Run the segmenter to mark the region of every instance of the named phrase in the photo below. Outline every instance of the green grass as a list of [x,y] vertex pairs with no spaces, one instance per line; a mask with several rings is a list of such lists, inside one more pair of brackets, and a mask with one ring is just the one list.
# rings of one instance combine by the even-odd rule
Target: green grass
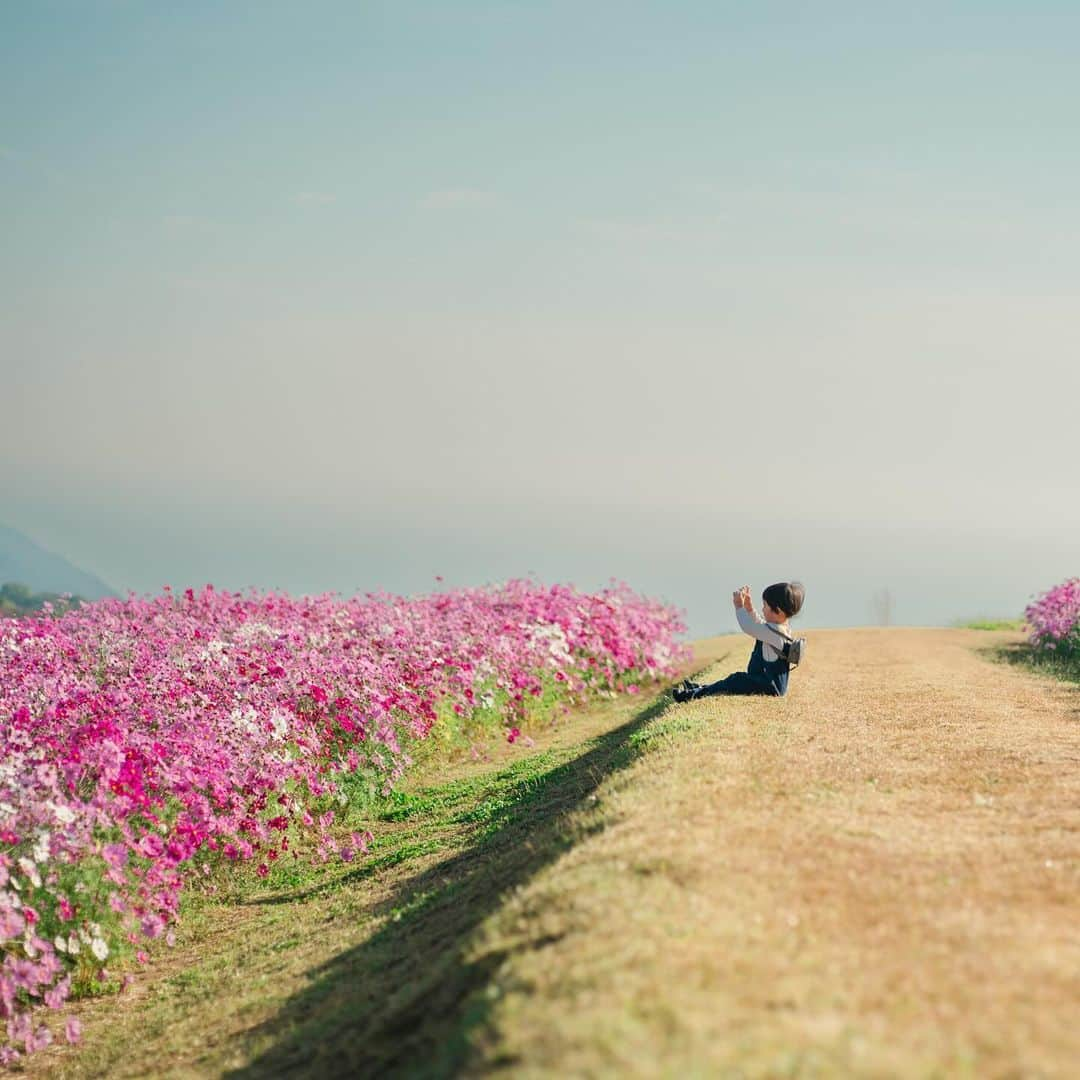
[[[1025,668],[1038,673],[1055,677],[1070,682],[1080,682],[1080,649],[1054,651],[1033,648],[1028,641],[989,648],[989,653],[997,660]],[[1008,620],[980,618],[956,623],[957,628],[991,631],[1023,631],[1027,625],[1023,619]]]
[[470,951],[477,934],[504,899],[584,837],[604,827],[597,790],[654,747],[693,735],[703,720],[688,713],[665,714],[667,694],[599,703],[591,707],[606,718],[602,733],[537,750],[502,766],[473,766],[451,778],[443,767],[425,784],[418,779],[386,798],[351,800],[339,823],[344,829],[368,829],[374,834],[368,853],[352,864],[311,862],[309,851],[274,863],[267,879],[257,879],[245,868],[219,867],[205,890],[185,893],[176,971],[163,973],[132,1021],[105,1033],[78,1056],[77,1074],[138,1069],[164,1057],[187,1060],[199,1073],[220,1073],[245,1061],[233,1075],[273,1075],[297,1069],[304,1073],[448,1075],[469,1055],[470,1032],[486,1022],[491,959],[475,962]]
[[1080,683],[1080,651],[1062,652],[1054,652],[1035,649],[1025,642],[995,648],[989,651],[995,659],[1041,674],[1051,676],[1067,682]]
[[[420,864],[380,909],[387,918],[368,939],[340,953],[321,968],[320,977],[299,990],[275,1018],[272,1037],[240,1075],[267,1075],[296,1069],[375,1075],[449,1075],[467,1058],[470,1032],[485,1021],[492,960],[472,961],[469,946],[481,923],[500,906],[501,898],[527,881],[589,831],[588,811],[601,784],[625,768],[659,740],[685,733],[696,722],[688,718],[676,724],[662,714],[664,698],[613,730],[575,746],[539,752],[489,774],[428,787],[397,796],[383,814],[383,821],[401,831],[384,839],[385,851],[375,857],[387,860],[419,843],[445,854],[439,862]],[[585,824],[569,815],[585,810]]]

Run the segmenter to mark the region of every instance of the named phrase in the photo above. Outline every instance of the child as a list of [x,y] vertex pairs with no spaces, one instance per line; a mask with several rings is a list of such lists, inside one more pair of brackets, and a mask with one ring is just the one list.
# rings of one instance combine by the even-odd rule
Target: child
[[800,582],[787,582],[771,585],[762,593],[764,620],[754,611],[749,586],[744,586],[732,595],[740,629],[757,639],[746,672],[738,672],[708,685],[702,685],[689,679],[672,691],[676,703],[718,694],[783,696],[787,690],[789,665],[780,652],[790,639],[788,621],[801,610],[805,591]]

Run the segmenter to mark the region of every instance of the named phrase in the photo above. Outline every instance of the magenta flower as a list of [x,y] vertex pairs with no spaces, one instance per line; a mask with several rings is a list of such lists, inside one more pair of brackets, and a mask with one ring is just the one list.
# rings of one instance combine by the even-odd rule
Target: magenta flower
[[68,998],[70,991],[70,978],[65,978],[50,988],[44,995],[44,1001],[47,1006],[52,1009],[59,1009]]
[[[409,767],[408,747],[455,714],[506,731],[509,742],[528,744],[521,727],[540,700],[564,708],[597,692],[629,691],[673,673],[688,654],[675,638],[684,628],[677,613],[616,583],[596,593],[520,580],[493,587],[451,590],[411,600],[380,593],[352,599],[165,588],[158,597],[104,600],[53,618],[0,619],[0,945],[0,1013],[8,1020],[7,1041],[0,1033],[0,1061],[36,1048],[43,1037],[30,1018],[35,1002],[60,1002],[66,976],[89,955],[102,961],[125,934],[135,943],[160,936],[175,922],[184,883],[210,874],[208,853],[255,866],[260,876],[301,831],[315,832],[319,856],[355,859],[367,851],[371,836],[355,832],[347,842],[333,835],[342,775],[362,772],[378,792],[390,793]],[[77,904],[57,890],[59,865],[110,888],[78,889]]]
[[148,938],[155,938],[161,935],[165,928],[165,923],[159,914],[154,913],[144,917],[141,923],[141,927],[143,935]]
[[160,836],[153,833],[148,833],[141,838],[138,844],[138,850],[140,854],[150,859],[155,859],[161,856],[165,849],[165,846]]
[[0,905],[0,943],[20,938],[26,926],[26,920],[18,910]]
[[1072,578],[1043,593],[1025,609],[1025,619],[1028,625],[1032,644],[1036,649],[1072,651],[1080,650],[1080,578]]

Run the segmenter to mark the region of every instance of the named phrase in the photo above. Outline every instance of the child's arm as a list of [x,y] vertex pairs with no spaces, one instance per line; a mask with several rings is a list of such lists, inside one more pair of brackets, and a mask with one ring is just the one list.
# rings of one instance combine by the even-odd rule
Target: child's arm
[[740,628],[750,636],[767,644],[778,652],[783,649],[787,642],[783,636],[763,621],[754,609],[749,587],[745,586],[735,595],[741,599],[736,602],[736,615]]

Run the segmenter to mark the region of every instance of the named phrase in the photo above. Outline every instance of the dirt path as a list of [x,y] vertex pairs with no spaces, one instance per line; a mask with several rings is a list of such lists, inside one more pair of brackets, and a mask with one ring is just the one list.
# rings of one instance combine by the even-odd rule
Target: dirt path
[[974,650],[1009,635],[899,629],[811,633],[810,658],[784,701],[716,698],[676,707],[709,719],[708,729],[689,743],[675,741],[622,778],[608,800],[609,828],[580,844],[508,905],[475,956],[514,945],[494,979],[481,1067],[504,1066],[516,1075],[730,1075],[1077,1076],[1080,1066],[1080,691],[989,662]]
[[[84,1052],[48,1052],[35,1067],[66,1075],[238,1075],[789,1076],[1076,1076],[1080,1040],[1080,690],[989,661],[977,651],[1015,637],[970,630],[810,631],[810,657],[785,700],[715,698],[677,707],[660,698],[608,702],[558,727],[528,758],[507,747],[505,760],[459,769],[473,803],[454,785],[420,792],[435,808],[407,821],[415,857],[299,895],[257,899],[217,917],[172,965],[192,965],[120,1002],[88,1003],[87,1012],[113,1022],[90,1027]],[[713,677],[745,664],[746,638],[717,638],[697,645]]]

